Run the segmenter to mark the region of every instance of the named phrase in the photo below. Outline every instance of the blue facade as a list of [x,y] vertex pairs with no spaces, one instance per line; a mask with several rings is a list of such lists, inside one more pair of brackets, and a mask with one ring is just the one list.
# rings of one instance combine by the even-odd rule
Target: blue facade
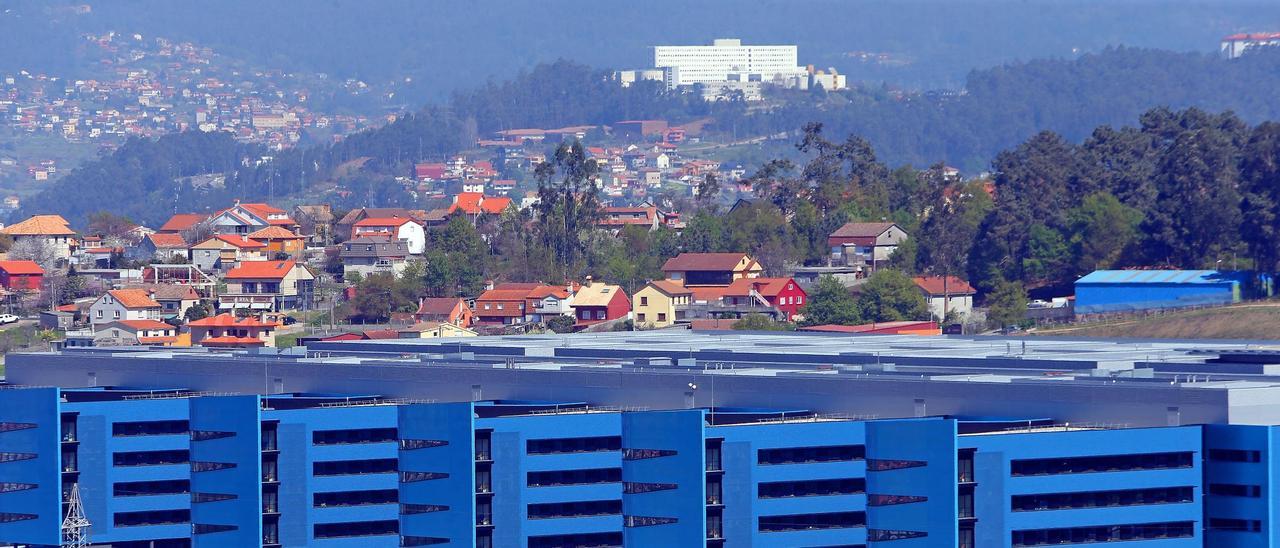
[[1228,304],[1240,301],[1248,276],[1242,273],[1201,270],[1101,270],[1088,274],[1075,282],[1075,313],[1080,314],[1093,314]]
[[95,544],[155,541],[158,546],[511,546],[537,548],[568,546],[742,546],[770,547],[891,546],[1022,547],[1090,544],[1160,548],[1277,546],[1276,426],[1206,425],[1113,429],[1058,425],[1046,420],[986,421],[941,417],[865,420],[820,416],[807,411],[730,408],[625,411],[571,402],[496,401],[421,403],[327,394],[208,395],[116,389],[13,388],[0,391],[0,516],[0,542],[58,545],[62,490],[78,484]]

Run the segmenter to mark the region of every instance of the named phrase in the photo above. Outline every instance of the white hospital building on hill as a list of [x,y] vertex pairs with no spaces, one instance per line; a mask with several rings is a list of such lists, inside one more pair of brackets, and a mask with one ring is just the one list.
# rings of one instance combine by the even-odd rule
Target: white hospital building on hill
[[766,83],[791,88],[807,89],[812,85],[822,85],[824,89],[842,89],[846,87],[845,76],[838,74],[833,68],[826,72],[798,65],[798,47],[794,45],[743,45],[740,39],[716,39],[709,45],[687,46],[654,46],[654,68],[645,70],[619,71],[615,76],[624,86],[639,80],[662,80],[668,89],[676,89],[689,86],[702,85],[704,99],[713,100],[728,98],[735,92],[741,92],[745,100],[761,100],[761,85]]

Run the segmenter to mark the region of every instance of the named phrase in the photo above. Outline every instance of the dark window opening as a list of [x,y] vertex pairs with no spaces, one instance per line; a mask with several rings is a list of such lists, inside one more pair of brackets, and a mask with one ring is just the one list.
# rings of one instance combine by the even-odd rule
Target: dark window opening
[[158,451],[119,452],[113,454],[113,465],[122,467],[133,466],[143,466],[185,464],[189,461],[189,450],[163,450]]
[[621,436],[600,436],[596,437],[562,438],[556,439],[535,439],[526,441],[526,450],[529,455],[541,455],[617,451],[621,451]]
[[118,422],[112,424],[112,436],[119,437],[161,435],[180,435],[188,433],[189,423],[185,420],[166,420],[160,421]]
[[851,495],[865,492],[865,478],[845,478],[843,479],[811,480],[771,482],[763,482],[758,485],[758,497],[763,499],[818,496]]
[[1028,459],[1011,461],[1011,472],[1013,476],[1024,476],[1107,472],[1124,471],[1187,468],[1193,467],[1193,452],[1168,452],[1157,453],[1061,458]]
[[567,485],[577,485],[611,483],[621,482],[621,468],[603,468],[599,469],[587,469],[552,471],[527,472],[527,487],[541,487]]
[[399,533],[399,520],[381,520],[379,521],[353,522],[318,524],[314,525],[314,536],[317,539],[368,536],[394,535]]
[[785,515],[765,516],[759,516],[758,528],[760,532],[776,532],[806,530],[831,529],[863,527],[866,525],[865,512],[835,512],[833,513],[798,514]]
[[1091,543],[1148,540],[1193,537],[1195,533],[1195,523],[1190,521],[1115,525],[1012,531],[1012,545],[1017,547],[1083,543]]
[[622,508],[622,500],[598,500],[596,501],[585,501],[558,503],[529,504],[527,508],[527,519],[541,519],[564,518],[587,516],[620,515]]
[[1168,487],[1161,488],[1034,494],[1012,496],[1012,511],[1033,511],[1086,508],[1131,506],[1193,502],[1194,492],[1192,487]]
[[397,440],[397,428],[374,428],[368,429],[313,431],[313,445],[337,445],[393,442]]
[[398,490],[392,489],[379,490],[349,491],[317,493],[313,494],[313,506],[318,507],[336,507],[369,505],[392,504],[398,503]]
[[757,453],[757,462],[761,465],[800,464],[806,463],[839,462],[863,460],[865,456],[865,447],[861,445],[845,445],[843,446],[831,446],[761,449]]
[[155,511],[123,512],[114,514],[114,527],[120,527],[184,524],[190,522],[190,510],[159,510]]
[[313,476],[330,476],[393,473],[397,471],[398,459],[372,459],[367,460],[324,461],[313,463]]

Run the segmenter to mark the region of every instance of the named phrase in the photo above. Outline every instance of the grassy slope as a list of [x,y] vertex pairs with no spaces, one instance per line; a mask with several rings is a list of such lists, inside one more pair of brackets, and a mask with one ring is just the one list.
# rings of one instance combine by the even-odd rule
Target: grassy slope
[[1156,317],[1120,322],[1068,327],[1037,331],[1035,335],[1064,335],[1086,337],[1149,338],[1212,338],[1235,339],[1280,339],[1280,303],[1242,305],[1222,308],[1171,313]]

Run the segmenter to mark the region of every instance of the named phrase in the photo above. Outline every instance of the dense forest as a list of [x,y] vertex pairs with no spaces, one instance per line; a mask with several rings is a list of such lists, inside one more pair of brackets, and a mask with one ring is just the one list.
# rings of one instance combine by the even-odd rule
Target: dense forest
[[[709,104],[647,84],[621,88],[608,81],[606,72],[565,61],[542,65],[505,83],[491,83],[453,96],[445,105],[431,105],[378,129],[348,137],[341,142],[284,151],[263,160],[267,152],[236,144],[227,136],[176,135],[153,142],[135,141],[66,175],[41,194],[25,202],[19,216],[39,212],[60,212],[78,225],[97,209],[122,207],[135,220],[154,225],[176,211],[197,210],[224,202],[217,193],[248,199],[315,198],[340,186],[346,193],[324,195],[339,208],[360,205],[413,205],[413,198],[393,178],[407,173],[415,161],[440,159],[466,148],[477,137],[502,128],[605,124],[628,118],[665,118],[676,122],[711,116],[715,121],[710,131],[740,135],[798,132],[807,122],[823,123],[827,135],[858,134],[878,151],[880,161],[892,166],[949,163],[972,173],[990,169],[997,154],[1044,130],[1054,131],[1070,142],[1080,142],[1097,126],[1128,124],[1149,108],[1160,106],[1234,112],[1245,124],[1280,118],[1280,107],[1271,91],[1280,86],[1280,51],[1264,51],[1231,61],[1203,55],[1119,48],[1071,61],[1038,61],[973,72],[965,95],[900,95],[883,88],[840,92],[780,92],[763,109],[736,102]],[[196,188],[174,179],[206,172],[217,169],[227,174],[225,189]],[[761,153],[797,158],[795,151],[765,148]],[[128,167],[145,164],[140,171]]]

